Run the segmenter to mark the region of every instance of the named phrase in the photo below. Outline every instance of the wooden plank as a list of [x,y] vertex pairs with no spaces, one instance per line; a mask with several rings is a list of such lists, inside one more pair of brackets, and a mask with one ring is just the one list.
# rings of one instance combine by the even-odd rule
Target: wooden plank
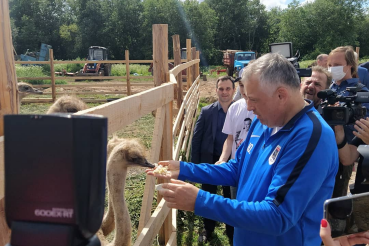
[[152,32],[153,38],[153,66],[154,82],[155,86],[161,85],[163,83],[169,81],[168,64],[168,24],[154,24]]
[[[174,62],[174,66],[177,66],[181,64],[181,55],[180,40],[179,35],[175,35],[171,38],[173,38],[173,46]],[[178,73],[177,78],[176,76],[176,81],[178,85],[177,88],[177,108],[180,108],[183,100],[182,75],[182,73]]]
[[44,64],[49,64],[49,61],[15,61],[15,64],[35,64],[33,65],[41,64],[39,65]]
[[[92,83],[87,83],[69,84],[56,84],[56,87],[68,88],[81,87],[85,88],[96,87],[114,87],[125,86],[128,84],[121,82],[123,83],[115,83],[109,84],[97,82],[90,82]],[[131,83],[131,86],[135,86],[140,87],[138,86],[143,86],[147,87],[148,86],[152,87],[154,85],[151,83]],[[43,84],[39,85],[31,85],[36,88],[51,87],[51,85],[49,84]]]
[[174,86],[174,83],[166,83],[161,86],[150,89],[139,93],[135,95],[130,96],[114,101],[92,108],[77,112],[76,115],[89,114],[97,114],[105,116],[108,118],[108,125],[109,135],[116,131],[133,122],[141,117],[162,106],[168,103],[174,99],[174,94],[173,90]]
[[[191,72],[192,72],[191,76],[192,80],[194,80],[195,80],[197,76],[196,73],[196,64],[194,64],[191,68]],[[196,60],[196,47],[192,47],[191,50],[192,59],[190,60]],[[193,81],[191,81],[191,82],[192,83]]]
[[[196,64],[196,76],[197,78],[200,74],[200,62]],[[200,51],[196,51],[196,59],[200,59]]]
[[[191,61],[192,56],[191,53],[191,39],[186,39],[186,48],[187,58],[187,62]],[[192,80],[191,75],[192,75],[191,71],[191,67],[188,67],[187,70],[187,88],[190,88],[192,84]]]
[[126,66],[126,74],[127,90],[127,94],[130,95],[131,95],[131,91],[130,78],[129,61],[129,50],[125,50]]
[[[195,124],[196,116],[198,109],[199,99],[199,95],[198,93],[196,107],[193,118],[192,126],[190,130],[191,136],[190,134],[189,142],[191,145],[192,141],[194,128]],[[189,160],[190,150],[192,148],[187,148],[186,155],[187,162]]]
[[24,98],[23,100],[22,98],[22,103],[49,103],[53,102],[53,99],[51,98]]
[[144,227],[142,231],[138,236],[136,241],[133,246],[145,246],[152,245],[152,242],[156,236],[157,233],[159,232],[160,228],[169,212],[171,210],[167,207],[166,202],[163,198],[162,200],[158,205],[151,217]]
[[18,77],[17,79],[18,81],[29,80],[50,80],[53,78],[49,77]]
[[[175,67],[171,70],[170,69],[171,78],[170,76],[171,80],[169,81],[174,82],[174,80],[172,80],[172,75],[174,79],[176,75],[177,76],[178,73],[187,68],[191,66],[196,63],[199,63],[200,61],[199,59],[195,59],[197,60],[190,61],[186,63],[179,65]],[[187,86],[189,85],[185,85],[183,86]],[[190,88],[189,86],[188,88]]]
[[[106,60],[96,61],[90,60],[86,60],[84,61],[55,61],[54,64],[77,64],[94,63],[101,63],[118,64],[124,64],[127,62],[124,60]],[[130,63],[151,63],[154,61],[152,60],[130,60]]]
[[[126,79],[126,76],[95,76],[91,74],[92,75],[80,76],[72,76],[70,77],[66,76],[56,77],[57,80],[91,80],[105,80],[122,79]],[[55,65],[55,62],[54,63]]]
[[[17,88],[17,80],[14,60],[12,40],[11,29],[8,0],[0,1],[0,137],[4,135],[4,127],[3,116],[6,114],[16,114],[19,112],[19,108]],[[4,161],[2,158],[0,168],[0,189],[2,193],[0,203],[0,243],[4,245],[10,242],[10,231],[7,225],[5,218],[4,189]],[[3,152],[2,154],[1,153],[3,159]]]
[[167,246],[176,246],[177,244],[177,234],[175,230],[174,233],[173,231],[166,245]]
[[[156,115],[155,122],[151,147],[150,161],[153,163],[157,163],[159,160],[159,156],[161,147],[162,139],[164,128],[165,117],[166,111],[166,106],[164,105],[156,110]],[[146,175],[146,179],[144,193],[142,200],[142,203],[139,223],[138,230],[138,235],[140,234],[145,225],[149,220],[151,215],[151,211],[155,186],[156,178],[152,176]]]
[[50,49],[49,51],[50,67],[51,80],[52,96],[53,101],[54,103],[56,99],[56,95],[55,78],[55,74],[53,60],[53,49]]
[[[173,111],[172,113],[173,107],[173,101],[165,105],[165,107],[166,112],[164,125],[163,140],[161,151],[162,152],[163,160],[172,160],[173,158],[173,144],[172,139],[173,139],[172,135],[173,121]],[[172,233],[172,213],[169,213],[166,219],[165,220],[162,230],[163,230],[165,242],[169,240],[170,236]],[[165,180],[165,182],[169,182],[169,180]]]
[[[57,92],[56,95],[66,95],[64,94],[82,95],[86,94],[87,95],[96,95],[113,94],[127,94],[127,92],[126,91],[122,91],[106,92],[90,92],[92,91],[86,92],[80,92],[70,91],[66,91],[62,92]],[[46,92],[42,94],[45,95],[50,95],[53,93],[51,92]]]

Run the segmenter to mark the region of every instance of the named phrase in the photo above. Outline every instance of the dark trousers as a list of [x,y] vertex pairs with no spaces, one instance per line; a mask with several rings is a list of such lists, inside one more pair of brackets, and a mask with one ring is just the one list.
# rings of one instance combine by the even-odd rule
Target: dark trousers
[[[208,235],[211,235],[215,228],[216,221],[205,218],[203,218],[204,225],[204,229],[205,229]],[[202,184],[202,190],[210,192],[212,194],[216,194],[217,192],[217,187],[216,185]],[[234,227],[231,226],[226,224],[226,233],[230,241],[233,242]],[[222,186],[223,192],[223,196],[226,198],[231,198],[230,186]],[[220,156],[214,155],[213,159],[214,163],[219,160]]]

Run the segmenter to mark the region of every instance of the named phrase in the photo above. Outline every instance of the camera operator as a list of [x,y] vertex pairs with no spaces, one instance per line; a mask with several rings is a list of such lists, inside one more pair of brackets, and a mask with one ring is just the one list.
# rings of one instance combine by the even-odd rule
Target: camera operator
[[[343,46],[335,49],[331,51],[328,57],[328,69],[331,73],[334,81],[330,87],[331,89],[336,91],[337,95],[348,96],[352,96],[353,93],[346,90],[347,87],[359,87],[361,91],[369,91],[365,86],[360,83],[357,77],[357,65],[353,49],[349,46]],[[352,165],[354,161],[350,162],[352,163],[348,163],[344,166],[340,163],[338,174],[337,173],[335,188],[332,197],[338,197],[347,195],[348,184],[352,173]],[[351,126],[339,127],[344,129],[344,134],[345,138],[350,143],[354,136],[353,132],[355,129]],[[346,158],[343,153],[340,152],[340,158]],[[363,105],[369,108],[369,103],[363,103]],[[368,117],[368,110],[367,115]]]

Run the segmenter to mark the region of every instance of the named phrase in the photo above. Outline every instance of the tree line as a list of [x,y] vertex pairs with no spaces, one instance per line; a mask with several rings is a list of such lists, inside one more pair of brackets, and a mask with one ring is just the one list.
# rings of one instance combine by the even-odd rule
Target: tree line
[[33,0],[9,0],[13,41],[15,49],[19,55],[27,50],[38,51],[42,42],[53,46],[55,59],[70,59],[83,58],[87,56],[88,47],[94,45],[108,47],[110,59],[124,59],[124,53],[126,49],[130,50],[130,59],[152,59],[152,24],[168,24],[169,38],[169,53],[172,58],[172,41],[170,37],[175,34],[180,34],[181,47],[186,47],[186,39],[192,39],[192,44],[200,50],[203,65],[212,64],[221,64],[222,50],[228,49],[251,50],[261,53],[269,52],[269,44],[276,42],[293,42],[294,52],[298,49],[304,59],[314,59],[320,53],[329,53],[333,48],[343,45],[360,46],[360,56],[369,56],[369,13],[367,0],[318,0],[301,4],[295,0],[284,9],[276,7],[269,10],[258,0],[205,0],[200,3],[196,0]]

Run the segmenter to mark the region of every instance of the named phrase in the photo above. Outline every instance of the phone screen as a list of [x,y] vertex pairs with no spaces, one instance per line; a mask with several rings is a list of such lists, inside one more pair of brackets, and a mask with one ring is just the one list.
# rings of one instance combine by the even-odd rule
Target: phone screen
[[330,224],[333,238],[344,236],[352,234],[369,230],[369,192],[355,195],[336,198],[327,200],[324,205],[324,215]]

